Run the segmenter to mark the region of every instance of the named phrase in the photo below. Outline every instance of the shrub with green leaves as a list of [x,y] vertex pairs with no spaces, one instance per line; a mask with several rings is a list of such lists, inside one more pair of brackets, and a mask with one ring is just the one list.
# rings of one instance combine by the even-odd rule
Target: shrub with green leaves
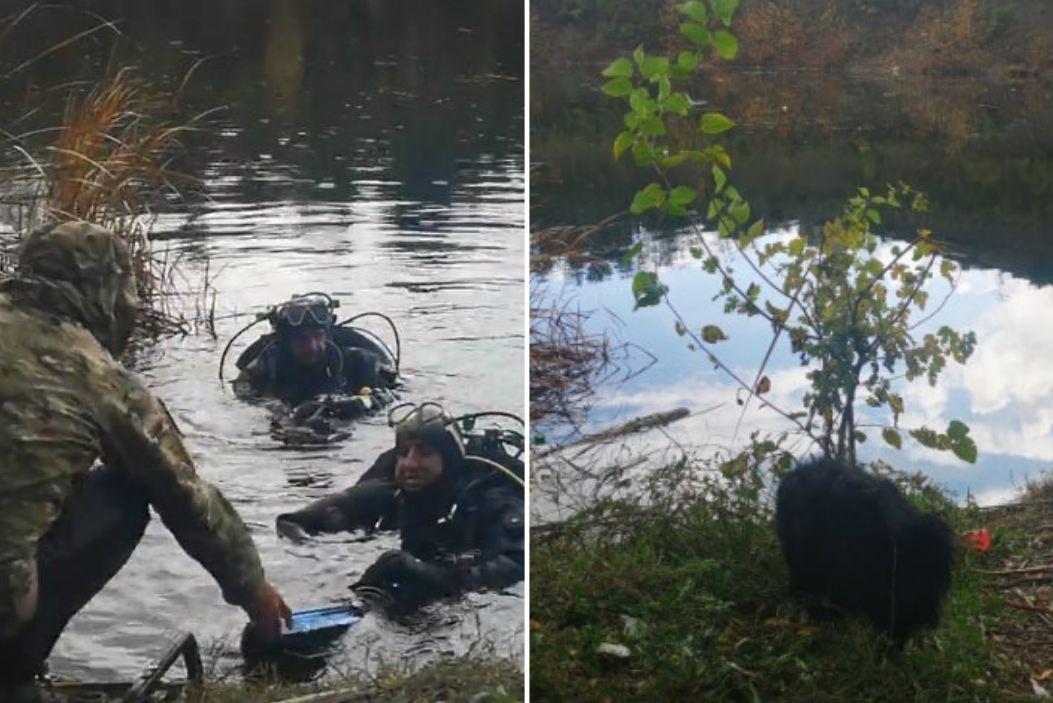
[[[927,197],[906,184],[890,186],[878,194],[861,187],[840,213],[818,228],[802,230],[790,240],[768,237],[765,221],[753,217],[749,203],[729,181],[733,159],[716,138],[736,126],[732,119],[714,110],[697,115],[697,100],[680,87],[704,61],[735,59],[739,45],[730,27],[739,0],[691,0],[676,6],[684,20],[679,29],[693,47],[670,57],[648,55],[641,45],[628,57],[618,58],[603,71],[603,93],[628,102],[624,130],[613,139],[614,158],[630,154],[638,166],[652,170],[656,179],[636,193],[629,207],[632,214],[683,218],[698,240],[691,252],[706,273],[722,282],[715,300],[728,313],[760,320],[770,328],[773,340],[753,380],[741,377],[717,355],[716,348],[728,335],[710,320],[701,325],[690,325],[669,299],[669,291],[655,271],[640,270],[631,281],[637,308],[665,303],[676,316],[676,330],[747,392],[742,413],[753,397],[776,412],[830,456],[855,464],[857,444],[868,439],[863,430],[873,426],[857,413],[858,403],[887,411],[887,420],[876,425],[885,443],[901,449],[904,433],[926,447],[951,451],[963,461],[976,462],[977,448],[965,424],[955,419],[942,431],[926,427],[903,428],[904,401],[893,382],[923,377],[933,386],[949,360],[964,364],[976,345],[975,335],[944,326],[923,335],[917,329],[943,307],[927,313],[933,280],[942,276],[954,292],[959,270],[924,226],[892,246],[884,245],[872,228],[882,225],[889,213],[899,211],[912,219],[927,211]],[[781,408],[763,396],[772,388],[764,369],[779,340],[785,340],[808,371],[809,388],[802,397],[802,408]],[[669,135],[683,134],[682,121],[688,121],[696,137],[684,148]],[[674,182],[673,170],[684,164],[695,165],[686,179],[682,168],[675,171],[686,183]],[[642,252],[640,241],[625,256],[630,261]],[[713,229],[730,247],[714,247]],[[746,276],[735,273],[739,260],[746,263]]]

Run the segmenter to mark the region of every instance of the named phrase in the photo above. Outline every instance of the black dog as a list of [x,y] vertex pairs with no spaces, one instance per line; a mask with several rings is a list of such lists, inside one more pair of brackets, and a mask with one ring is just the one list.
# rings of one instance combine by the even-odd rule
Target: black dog
[[825,458],[807,462],[789,473],[777,489],[776,524],[781,548],[789,570],[791,594],[805,603],[814,617],[835,616],[842,612],[864,614],[880,632],[889,634],[900,648],[915,632],[938,625],[940,604],[949,587],[953,553],[953,533],[940,516],[918,512],[890,481]]

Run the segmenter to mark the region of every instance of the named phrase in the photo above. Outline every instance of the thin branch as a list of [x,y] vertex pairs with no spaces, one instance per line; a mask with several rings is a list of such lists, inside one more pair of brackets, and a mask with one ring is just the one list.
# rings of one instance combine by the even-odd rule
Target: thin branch
[[[708,256],[713,260],[718,271],[725,279],[730,282],[733,290],[745,301],[756,309],[758,313],[770,323],[774,322],[773,318],[764,310],[756,306],[750,298],[738,285],[733,278],[725,269],[718,258],[714,255],[699,226],[694,218],[689,217],[688,221],[696,236]],[[654,171],[662,180],[668,189],[672,190],[672,185],[665,173],[657,164],[653,164]]]
[[[786,325],[783,322],[778,325],[753,382],[755,389],[759,382],[768,363],[775,347]],[[734,443],[743,420],[748,409],[749,404],[754,395],[754,390],[750,389],[739,416],[733,433],[732,442]],[[803,311],[804,306],[797,303],[798,297],[807,279],[803,277],[792,297],[790,307],[791,309],[796,302]]]
[[[708,347],[687,325],[683,317],[669,299],[668,293],[664,297],[667,306],[697,347],[704,352],[715,365],[742,387],[748,389],[747,384],[729,367],[716,356]],[[792,423],[803,433],[818,443],[823,444],[800,421],[768,400],[762,400],[763,404]]]
[[956,290],[961,277],[960,270],[958,276],[950,284],[950,289],[938,306],[928,315],[909,327],[907,331],[912,331],[935,317],[944,307]]

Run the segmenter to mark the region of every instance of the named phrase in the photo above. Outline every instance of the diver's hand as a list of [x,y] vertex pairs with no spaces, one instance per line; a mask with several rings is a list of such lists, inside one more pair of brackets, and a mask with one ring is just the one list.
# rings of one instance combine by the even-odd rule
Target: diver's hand
[[305,542],[310,540],[310,535],[302,526],[285,516],[279,516],[276,520],[276,531],[279,537],[283,537],[297,543]]
[[414,598],[427,594],[433,597],[452,595],[459,591],[459,581],[454,570],[450,567],[423,561],[404,551],[392,550],[381,555],[363,574],[359,581],[352,585],[352,590],[364,586],[383,589],[397,599],[403,594],[412,594]]
[[321,413],[326,409],[327,405],[326,401],[313,400],[309,400],[298,405],[292,410],[291,415],[294,421],[298,423],[303,423]]
[[256,591],[251,602],[245,609],[258,635],[266,640],[276,639],[281,634],[281,622],[284,621],[287,626],[291,626],[292,618],[292,612],[278,591],[268,581],[263,581]]

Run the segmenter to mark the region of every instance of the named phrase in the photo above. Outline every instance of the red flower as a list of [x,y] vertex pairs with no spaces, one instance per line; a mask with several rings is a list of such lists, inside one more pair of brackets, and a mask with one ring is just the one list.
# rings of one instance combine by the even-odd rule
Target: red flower
[[980,529],[967,532],[963,535],[965,539],[976,551],[983,552],[987,552],[990,548],[992,543],[992,539],[988,529],[985,527]]

